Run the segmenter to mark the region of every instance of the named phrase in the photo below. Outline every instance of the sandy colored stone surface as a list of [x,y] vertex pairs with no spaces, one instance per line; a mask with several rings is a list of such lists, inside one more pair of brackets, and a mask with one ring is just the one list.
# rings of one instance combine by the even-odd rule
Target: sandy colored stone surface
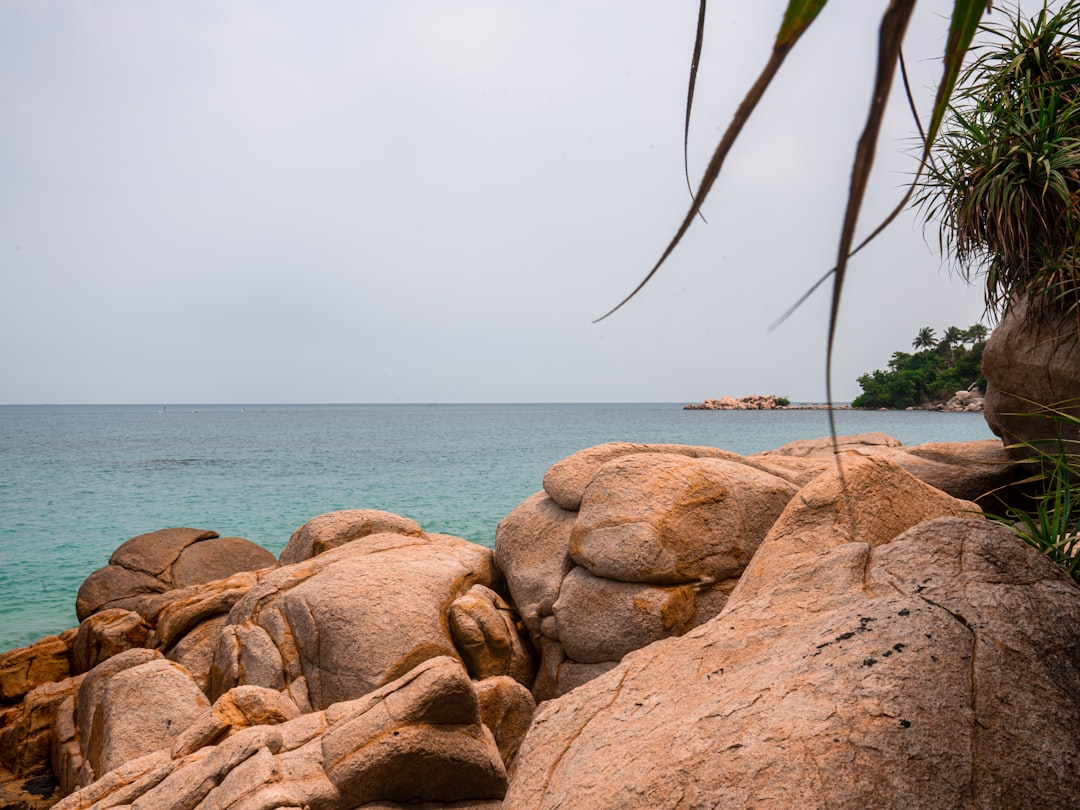
[[840,522],[836,483],[827,474],[793,500],[757,555],[720,616],[686,634],[631,653],[616,668],[557,699],[541,704],[516,760],[504,808],[603,807],[640,808],[726,807],[787,808],[1069,808],[1080,791],[1080,666],[1080,590],[1053,564],[1000,527],[963,514],[963,504],[932,490],[886,462],[867,458],[848,467],[848,505],[855,514],[854,529]]
[[121,608],[106,608],[88,617],[79,625],[71,653],[72,671],[76,674],[86,673],[102,661],[129,649],[146,646],[152,628],[139,613]]
[[453,602],[478,584],[497,590],[503,586],[488,549],[457,538],[438,535],[419,537],[382,533],[349,542],[304,561],[271,571],[234,606],[220,635],[212,670],[211,693],[215,698],[236,685],[253,684],[276,690],[287,688],[302,711],[316,710],[359,697],[408,672],[422,661],[439,656],[460,657],[450,634],[448,611]]
[[[1080,425],[1075,421],[1080,414],[1080,343],[1075,316],[1061,317],[1056,313],[1032,317],[1026,304],[1016,304],[1004,315],[988,340],[983,354],[982,367],[987,380],[984,415],[991,430],[1009,445],[1031,441],[1048,452],[1056,452],[1058,435],[1069,442],[1069,453],[1076,454],[1080,436]],[[1031,416],[1032,413],[1046,413],[1047,408],[1065,412],[1072,417],[1072,421]],[[1030,449],[1021,447],[1014,451],[1016,459],[1031,457]]]
[[732,593],[731,602],[745,598],[763,588],[775,587],[791,578],[798,579],[802,588],[816,588],[818,580],[802,573],[802,567],[817,568],[817,557],[828,548],[854,542],[875,546],[887,542],[914,525],[936,517],[982,515],[973,503],[956,499],[923,483],[896,465],[878,457],[847,454],[842,457],[843,479],[835,469],[823,474],[799,491],[775,523]]
[[71,672],[70,661],[71,649],[75,642],[76,631],[70,630],[58,635],[47,636],[30,645],[0,654],[0,704],[11,704],[20,701],[30,691],[41,685],[68,677]]
[[277,561],[269,552],[245,539],[232,537],[221,538],[215,532],[195,529],[171,528],[136,536],[125,542],[113,552],[108,565],[91,573],[82,584],[76,597],[76,612],[80,622],[104,608],[120,608],[136,611],[146,596],[225,578],[240,571],[256,570],[276,565]]
[[604,465],[586,487],[570,541],[570,557],[595,575],[625,582],[675,584],[696,581],[713,582],[738,576],[776,519],[797,490],[793,484],[738,462],[714,458],[697,458],[663,453],[625,455]]
[[579,510],[584,491],[595,476],[607,463],[627,455],[661,453],[696,458],[719,458],[739,462],[743,457],[735,453],[717,448],[697,446],[668,444],[640,444],[625,442],[612,442],[581,450],[555,463],[546,473],[543,480],[544,489],[555,503],[562,508],[572,511]]
[[[282,720],[281,709],[267,693],[247,687],[233,692],[198,722],[207,724],[178,740],[172,752],[162,750],[128,761],[58,803],[59,810],[131,806],[133,810],[214,808],[319,808],[323,810],[350,810],[368,802],[486,807],[496,806],[506,787],[506,773],[495,739],[482,721],[477,695],[461,664],[450,657],[428,660],[406,675],[357,700],[336,704],[327,710],[286,719],[279,724],[239,727],[238,720]],[[212,733],[213,726],[229,734],[214,746],[193,750],[201,734]],[[210,716],[221,722],[205,723]]]
[[471,677],[476,680],[500,676],[508,676],[523,684],[531,686],[535,675],[532,655],[518,626],[517,612],[497,593],[483,585],[477,584],[451,604],[448,616],[452,639]]
[[413,537],[425,537],[424,533],[419,524],[407,518],[389,512],[369,510],[343,510],[320,515],[308,521],[293,534],[279,556],[280,564],[287,565],[302,561],[352,541],[359,540],[374,534],[389,533]]
[[552,608],[558,596],[562,580],[574,565],[568,554],[570,535],[577,513],[558,506],[545,492],[538,492],[525,500],[500,522],[496,531],[495,562],[506,578],[508,588],[523,622],[534,636],[538,636],[543,618],[552,615]]

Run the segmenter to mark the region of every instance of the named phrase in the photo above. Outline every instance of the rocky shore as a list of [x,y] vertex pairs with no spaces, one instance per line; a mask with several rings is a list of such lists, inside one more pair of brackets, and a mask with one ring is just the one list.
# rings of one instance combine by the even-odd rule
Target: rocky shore
[[582,450],[550,467],[541,489],[499,523],[494,550],[431,531],[403,517],[370,509],[318,515],[296,531],[277,559],[245,540],[196,529],[164,529],[130,539],[85,580],[76,600],[80,626],[0,656],[0,808],[40,808],[437,808],[955,808],[1074,807],[1080,784],[1080,588],[1046,558],[982,515],[980,505],[1000,509],[1023,475],[997,441],[905,446],[880,433],[830,439],[803,441],[748,457],[709,447],[612,443]]

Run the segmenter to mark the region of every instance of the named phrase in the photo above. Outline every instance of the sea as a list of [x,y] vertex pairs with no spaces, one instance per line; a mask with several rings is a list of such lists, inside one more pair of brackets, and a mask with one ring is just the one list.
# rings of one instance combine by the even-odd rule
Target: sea
[[[455,535],[491,548],[499,521],[540,487],[549,466],[578,450],[609,441],[706,445],[751,455],[795,440],[829,435],[827,413],[820,410],[744,411],[693,411],[675,403],[569,404],[216,405],[171,403],[166,405],[0,405],[0,650],[10,649],[77,625],[74,604],[79,586],[92,571],[107,564],[112,551],[129,537],[167,527],[193,527],[246,538],[278,554],[293,532],[311,518],[336,509],[373,508],[408,516],[430,531]],[[907,444],[992,438],[981,414],[910,411],[838,411],[834,411],[839,433],[884,432]]]

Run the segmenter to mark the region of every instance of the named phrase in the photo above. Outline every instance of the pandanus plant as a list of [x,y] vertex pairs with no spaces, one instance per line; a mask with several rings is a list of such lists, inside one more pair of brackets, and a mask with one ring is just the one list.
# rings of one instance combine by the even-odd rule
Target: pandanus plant
[[986,308],[999,314],[1018,302],[1040,311],[1048,307],[1063,314],[1077,314],[1080,301],[1080,2],[1065,2],[1056,12],[1044,7],[1029,18],[1014,12],[1005,26],[985,26],[986,43],[972,50],[976,57],[963,72],[940,135],[934,146],[918,200],[930,222],[938,222],[942,253],[952,258],[969,281],[984,276]]

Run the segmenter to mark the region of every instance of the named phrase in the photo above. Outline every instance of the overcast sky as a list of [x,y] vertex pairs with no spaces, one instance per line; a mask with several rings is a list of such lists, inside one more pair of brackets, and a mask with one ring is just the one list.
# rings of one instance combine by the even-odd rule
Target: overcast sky
[[[833,0],[797,47],[734,150],[700,221],[655,280],[623,310],[600,324],[592,323],[638,283],[662,251],[690,203],[681,166],[685,92],[696,22],[697,0],[369,0],[357,2],[5,0],[0,6],[0,403],[109,403],[698,401],[711,396],[775,393],[809,402],[824,399],[825,289],[774,333],[766,329],[834,261],[853,153],[868,104],[881,2]],[[936,235],[912,212],[854,260],[845,292],[835,364],[835,397],[845,401],[859,392],[855,377],[884,364],[923,327],[969,326],[982,317],[982,294],[949,271],[936,252]],[[785,2],[762,0],[710,8],[689,144],[695,184],[738,102],[766,60]],[[898,87],[893,96],[860,229],[864,233],[893,206],[913,168],[913,125]],[[923,0],[909,29],[906,51],[925,117],[940,73],[950,2]]]

